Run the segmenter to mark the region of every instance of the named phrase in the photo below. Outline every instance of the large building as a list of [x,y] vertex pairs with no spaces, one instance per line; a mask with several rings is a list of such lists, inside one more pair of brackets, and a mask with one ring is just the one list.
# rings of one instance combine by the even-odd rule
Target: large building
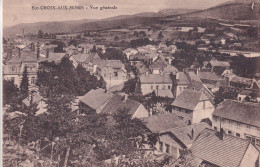
[[223,129],[227,134],[239,137],[245,139],[250,139],[253,145],[254,145],[260,148],[260,104],[258,103],[245,103],[237,101],[230,100],[226,100],[217,106],[216,110],[213,113],[213,120],[212,125],[214,129],[220,131],[220,128],[224,128]]
[[176,97],[176,98],[172,104],[172,111],[170,112],[174,113],[179,116],[179,118],[183,119],[187,124],[191,124],[198,123],[205,119],[210,119],[211,121],[212,114],[215,108],[210,99],[201,91],[192,90],[188,89],[185,89],[180,95]]
[[167,96],[171,98],[173,97],[171,89],[172,89],[172,80],[170,75],[168,74],[161,75],[159,74],[145,74],[141,76],[140,75],[140,79],[141,91],[143,95],[146,95],[153,92],[153,91],[157,94],[155,95],[165,96],[165,97]]
[[35,53],[27,49],[21,50],[23,49],[19,48],[18,54],[13,57],[8,61],[4,67],[3,75],[5,80],[12,80],[16,86],[17,85],[19,88],[22,79],[22,75],[24,71],[25,67],[27,67],[27,68],[29,83],[30,86],[35,86],[37,77],[37,73],[38,65],[39,54],[37,53]]

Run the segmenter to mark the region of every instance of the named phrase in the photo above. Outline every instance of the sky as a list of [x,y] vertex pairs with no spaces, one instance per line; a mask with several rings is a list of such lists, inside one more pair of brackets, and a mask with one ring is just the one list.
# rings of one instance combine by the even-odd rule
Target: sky
[[[4,27],[15,25],[21,23],[30,23],[46,21],[64,21],[69,20],[92,19],[101,19],[121,15],[129,15],[144,12],[158,12],[159,10],[173,8],[201,9],[205,9],[228,1],[230,0],[3,0],[3,23]],[[98,10],[91,9],[79,10],[69,10],[71,11],[63,10],[32,10],[32,6],[75,6],[79,6],[78,5],[90,8],[90,4],[91,5],[99,7],[104,6],[116,6],[118,9],[102,10],[98,9]]]

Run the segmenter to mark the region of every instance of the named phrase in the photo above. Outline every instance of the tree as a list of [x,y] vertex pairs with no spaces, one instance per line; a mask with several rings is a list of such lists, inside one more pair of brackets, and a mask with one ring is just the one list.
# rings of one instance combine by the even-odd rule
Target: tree
[[20,86],[20,92],[23,96],[28,97],[29,89],[29,82],[27,68],[25,65],[24,70],[22,76],[22,80]]
[[114,41],[118,41],[119,39],[118,35],[117,37],[116,35],[114,38]]
[[158,39],[160,40],[164,37],[162,33],[162,31],[160,31],[158,35]]
[[43,38],[44,36],[44,34],[42,30],[39,30],[38,33],[38,38]]
[[77,40],[73,39],[74,40],[70,40],[68,44],[69,46],[72,45],[76,47],[78,46],[78,44]]
[[3,105],[9,104],[13,104],[17,102],[17,99],[16,98],[18,97],[19,91],[19,87],[18,89],[16,85],[15,85],[13,81],[5,80],[3,80]]

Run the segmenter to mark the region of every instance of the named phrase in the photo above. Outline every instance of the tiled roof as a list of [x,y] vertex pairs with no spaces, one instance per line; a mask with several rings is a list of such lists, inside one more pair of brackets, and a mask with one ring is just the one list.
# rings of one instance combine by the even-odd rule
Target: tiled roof
[[230,64],[228,62],[215,60],[211,60],[210,63],[213,67],[217,66],[224,67],[230,67]]
[[[175,136],[188,148],[192,145],[194,141],[203,130],[207,128],[210,129],[212,128],[207,124],[208,123],[202,122],[200,123],[194,124],[187,126],[179,127],[167,130],[166,132],[170,132],[171,133]],[[192,135],[192,129],[193,131],[193,138]]]
[[46,58],[40,57],[40,60],[38,61],[42,62],[45,61],[59,63],[61,60],[66,54],[67,53],[49,53],[49,57],[48,58],[44,57]]
[[198,102],[203,101],[209,100],[208,98],[203,92],[194,90],[192,90],[186,89],[182,91],[182,93],[177,96],[175,100],[172,104],[174,106],[191,110],[194,110],[198,103]]
[[171,84],[172,82],[172,80],[169,74],[162,75],[156,74],[151,74],[147,75],[142,75],[140,78],[141,85],[142,84],[165,84],[163,83],[167,84]]
[[249,85],[250,86],[253,80],[248,78],[241,77],[239,76],[234,75],[230,77],[230,82],[233,82],[242,84]]
[[179,75],[179,77],[176,82],[178,85],[183,85],[184,84],[188,85],[190,82],[187,75],[183,72],[180,72],[176,75]]
[[225,100],[225,101],[218,105],[214,112],[213,111],[213,115],[228,119],[232,120],[246,124],[251,125],[258,127],[260,127],[260,104],[258,103],[248,103],[231,100]]
[[173,98],[173,94],[171,90],[172,89],[159,89],[157,90],[159,91],[155,90],[156,95],[162,97],[164,97]]
[[240,163],[243,158],[246,151],[251,141],[224,134],[224,138],[222,141],[216,134],[216,133],[220,133],[213,130],[207,129],[205,129],[198,137],[193,144],[192,148],[191,146],[191,151],[194,156],[199,158],[210,163],[223,167],[236,167],[240,166]]
[[93,89],[86,94],[82,97],[80,99],[81,102],[85,104],[94,109],[96,109],[103,105],[106,102],[113,97],[113,94],[109,92],[105,93],[105,90],[100,88],[95,90]]
[[173,75],[177,75],[176,74],[178,71],[178,69],[173,66],[168,66],[164,68],[163,73],[168,74],[173,73]]
[[9,64],[15,64],[19,63],[17,64],[24,62],[37,62],[37,54],[33,52],[29,51],[21,51],[21,55],[20,56],[18,55],[15,56],[6,63]]
[[89,54],[83,53],[85,54],[76,54],[71,56],[75,59],[76,62],[85,63],[87,58],[88,58]]
[[162,69],[168,66],[167,65],[167,64],[163,62],[156,62],[152,64],[148,67],[151,69]]
[[121,60],[106,60],[105,62],[106,66],[114,68],[124,68],[124,65]]
[[153,133],[157,133],[162,132],[168,129],[174,128],[182,126],[186,126],[186,123],[182,120],[176,115],[171,113],[167,113],[169,114],[155,115],[145,118],[143,118],[143,120],[146,124],[147,128],[151,130]]
[[[33,105],[34,104],[39,102],[44,99],[39,93],[35,93],[35,94],[31,96],[32,100]],[[31,101],[29,97],[27,98],[26,98],[22,101],[26,106],[30,106],[30,103]]]
[[128,110],[128,114],[131,115],[135,114],[135,113],[141,104],[138,102],[128,98],[126,99],[128,100],[124,101],[124,96],[117,95],[113,95],[112,99],[111,97],[110,99],[105,106],[101,111],[103,113],[107,113],[111,114],[121,109],[126,109]]
[[212,72],[205,72],[199,71],[198,74],[199,78],[203,80],[204,80],[219,81],[220,79],[217,75],[216,73]]

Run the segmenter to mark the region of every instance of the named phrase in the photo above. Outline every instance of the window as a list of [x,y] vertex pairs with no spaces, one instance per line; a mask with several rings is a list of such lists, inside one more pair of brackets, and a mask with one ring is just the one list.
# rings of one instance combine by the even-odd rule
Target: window
[[249,125],[247,125],[247,129],[250,129],[252,127]]
[[114,72],[114,76],[117,77],[118,77],[118,72]]
[[260,146],[260,139],[256,139],[256,145]]
[[11,77],[11,80],[14,84],[15,78],[14,77]]
[[237,135],[235,136],[240,137],[240,134],[238,133],[235,134]]
[[237,122],[237,126],[239,130],[241,124]]
[[163,151],[163,143],[161,142],[159,142],[159,148],[162,153]]
[[188,125],[191,125],[191,120],[188,120]]
[[179,91],[182,91],[182,87],[179,87]]
[[217,131],[217,127],[213,127],[215,128],[213,129]]
[[170,146],[167,144],[165,144],[166,148],[166,153],[170,153]]
[[35,83],[35,77],[31,77],[31,84],[34,85]]
[[228,134],[231,135],[232,135],[232,131],[228,131]]
[[206,107],[206,101],[203,101],[203,109],[207,108]]
[[151,90],[153,90],[153,85],[151,85]]
[[239,101],[242,101],[241,97],[239,97]]
[[172,86],[168,85],[168,89],[171,89],[171,87]]
[[156,85],[156,89],[159,89],[159,87],[160,86]]

